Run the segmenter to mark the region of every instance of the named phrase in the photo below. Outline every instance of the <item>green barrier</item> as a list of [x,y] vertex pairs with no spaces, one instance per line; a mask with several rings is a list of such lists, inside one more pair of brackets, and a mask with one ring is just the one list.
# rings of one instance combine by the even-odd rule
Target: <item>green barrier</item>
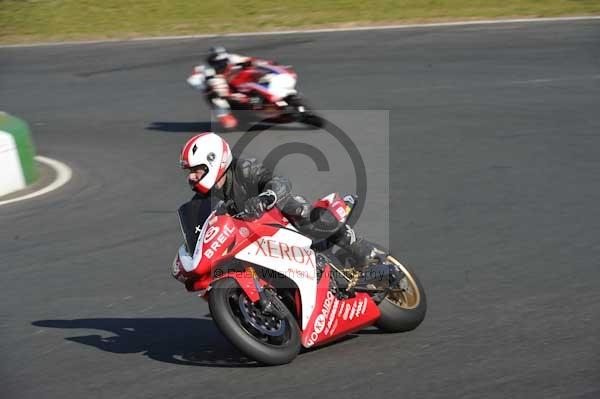
[[38,173],[34,158],[35,156],[35,149],[29,128],[26,122],[22,120],[3,112],[0,112],[0,130],[8,133],[12,135],[16,145],[23,172],[25,178],[26,184],[31,184],[37,179]]

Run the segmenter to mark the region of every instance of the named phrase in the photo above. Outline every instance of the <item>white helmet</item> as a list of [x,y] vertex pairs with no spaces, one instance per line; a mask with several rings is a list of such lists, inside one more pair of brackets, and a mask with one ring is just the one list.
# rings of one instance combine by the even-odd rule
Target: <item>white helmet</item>
[[205,172],[202,178],[193,184],[193,190],[206,195],[215,184],[226,172],[232,161],[232,155],[228,143],[215,133],[211,132],[206,132],[197,135],[190,139],[185,145],[180,157],[180,166],[185,169],[195,168],[201,165]]

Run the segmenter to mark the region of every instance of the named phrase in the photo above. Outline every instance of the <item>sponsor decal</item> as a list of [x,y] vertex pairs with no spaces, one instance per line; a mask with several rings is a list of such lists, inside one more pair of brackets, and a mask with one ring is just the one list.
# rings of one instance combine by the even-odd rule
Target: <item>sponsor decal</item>
[[204,239],[204,243],[207,243],[213,239],[220,230],[221,229],[217,226],[212,226],[205,232]]
[[337,328],[339,320],[336,319],[335,322],[332,327],[329,333],[329,335],[333,335]]
[[313,346],[318,338],[318,334],[317,333],[313,331],[310,335],[308,340],[306,344],[306,347],[310,347]]
[[366,308],[368,303],[367,298],[364,298],[363,300],[358,303],[358,307],[356,308],[355,317],[358,317],[366,312]]
[[326,317],[330,314],[332,307],[332,306],[337,300],[331,291],[327,291],[326,298],[323,304],[323,307],[321,313],[324,317]]
[[257,247],[255,255],[261,255],[277,259],[287,260],[298,264],[315,267],[314,258],[315,260],[315,253],[310,248],[306,248],[295,246],[269,239],[260,238],[256,243]]
[[346,303],[345,308],[345,310],[343,316],[343,320],[347,320],[348,318],[351,307],[352,306],[348,303]]
[[240,235],[244,238],[247,238],[250,234],[249,229],[245,227],[241,227],[239,230]]
[[327,328],[325,333],[326,335],[330,334],[331,330],[330,332],[333,323],[336,318],[337,309],[339,306],[340,301],[336,299],[335,299],[328,319],[327,324]]
[[356,313],[356,310],[357,306],[356,302],[354,302],[350,311],[349,318],[351,320],[353,319]]
[[[233,227],[225,226],[223,230],[219,236],[212,242],[208,249],[205,250],[204,255],[205,258],[210,259],[213,257],[216,252],[223,244],[233,233],[235,230]],[[215,229],[218,234],[219,228],[214,226],[208,230]],[[217,233],[212,233],[213,237]],[[206,243],[207,239],[205,238],[204,242]]]
[[309,270],[305,270],[292,268],[291,267],[287,269],[287,277],[292,278],[304,279],[314,280],[315,278],[315,274],[310,272]]
[[337,309],[337,305],[339,305],[339,301],[335,297],[330,291],[327,291],[326,297],[323,303],[323,306],[320,313],[315,319],[313,325],[313,329],[307,341],[307,347],[313,346],[317,340],[320,333],[324,330],[327,318],[330,314],[335,315],[335,309],[332,313],[333,308]]
[[314,325],[314,331],[316,334],[320,334],[323,330],[325,327],[325,321],[326,323],[325,317],[323,314],[319,314],[315,320]]

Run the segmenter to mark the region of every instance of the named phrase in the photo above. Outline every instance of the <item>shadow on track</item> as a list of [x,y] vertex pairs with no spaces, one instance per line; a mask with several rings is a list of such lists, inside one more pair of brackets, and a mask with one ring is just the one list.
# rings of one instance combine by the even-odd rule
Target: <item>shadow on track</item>
[[186,365],[212,367],[255,367],[260,365],[245,357],[234,349],[218,331],[212,320],[187,318],[95,318],[91,319],[57,320],[45,320],[33,321],[33,325],[39,327],[67,329],[103,330],[113,335],[103,336],[96,334],[77,336],[65,337],[66,340],[95,347],[101,350],[119,354],[140,353],[154,360],[181,365]]
[[[229,344],[210,319],[176,318],[94,318],[90,319],[56,320],[41,320],[32,322],[33,326],[48,328],[94,330],[102,330],[114,335],[103,335],[95,334],[67,337],[63,339],[81,344],[91,346],[104,351],[119,354],[141,353],[153,360],[180,365],[235,368],[246,367],[262,367],[262,365],[246,357]],[[313,353],[359,337],[362,332],[348,335],[337,340],[315,348],[303,349],[301,353]]]
[[156,121],[158,122],[152,122],[145,130],[149,130],[167,132],[182,133],[199,132],[209,131],[212,129],[212,125],[210,121],[204,122],[172,122]]
[[234,131],[242,132],[247,130],[260,131],[272,129],[282,131],[306,131],[315,130],[315,128],[300,124],[287,124],[251,123],[241,123],[238,129],[229,131],[225,131],[217,124],[213,124],[209,121],[203,122],[176,122],[156,121],[147,126],[146,130],[167,132],[174,133],[198,133],[208,131],[214,131],[221,134]]

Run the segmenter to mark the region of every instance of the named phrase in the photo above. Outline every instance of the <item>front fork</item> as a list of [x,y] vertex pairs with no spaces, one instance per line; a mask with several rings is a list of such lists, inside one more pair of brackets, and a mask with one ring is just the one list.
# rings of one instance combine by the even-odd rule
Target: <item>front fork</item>
[[284,309],[280,309],[276,302],[271,299],[275,294],[274,291],[268,288],[268,283],[260,278],[253,267],[249,265],[245,267],[243,272],[237,271],[233,271],[225,274],[218,278],[233,278],[244,292],[250,301],[254,303],[258,302],[263,312],[281,318],[285,317]]
[[262,310],[265,314],[269,314],[281,319],[285,318],[285,313],[277,305],[272,299],[272,296],[276,295],[272,290],[264,288],[265,286],[258,276],[255,270],[252,266],[246,266],[246,272],[250,274],[252,277],[256,291],[258,292],[259,298],[259,302]]

